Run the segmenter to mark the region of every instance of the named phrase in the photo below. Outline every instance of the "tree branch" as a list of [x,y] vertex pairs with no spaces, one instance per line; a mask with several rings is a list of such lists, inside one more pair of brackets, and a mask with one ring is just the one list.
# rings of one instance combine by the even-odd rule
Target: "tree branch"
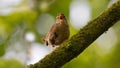
[[103,33],[106,31],[114,24],[119,20],[120,20],[120,0],[119,0],[115,3],[112,6],[106,10],[100,15],[95,19],[94,20],[89,22],[88,25],[87,25],[83,28],[76,34],[73,36],[66,42],[61,45],[51,53],[49,54],[41,60],[38,62],[32,65],[32,64],[27,67],[30,68],[59,68],[63,65],[79,55],[79,54],[93,42]]

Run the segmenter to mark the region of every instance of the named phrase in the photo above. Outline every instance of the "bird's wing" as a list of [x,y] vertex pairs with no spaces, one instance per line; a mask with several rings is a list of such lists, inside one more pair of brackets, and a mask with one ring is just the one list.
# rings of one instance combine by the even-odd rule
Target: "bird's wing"
[[55,44],[55,41],[58,36],[58,32],[56,32],[60,30],[59,29],[57,25],[55,23],[50,30],[50,31],[49,35],[50,33],[49,39],[51,43],[51,44]]

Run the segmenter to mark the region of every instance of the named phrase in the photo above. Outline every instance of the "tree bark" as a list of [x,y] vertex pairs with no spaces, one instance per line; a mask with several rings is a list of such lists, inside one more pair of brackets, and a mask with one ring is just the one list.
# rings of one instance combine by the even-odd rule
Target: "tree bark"
[[62,44],[51,53],[49,54],[41,60],[38,62],[32,65],[32,64],[27,67],[30,68],[59,68],[63,66],[61,65],[63,65],[76,57],[84,50],[93,42],[102,34],[107,31],[110,27],[118,21],[120,20],[120,0],[117,1],[117,2],[113,4],[110,8],[107,9],[101,14],[96,18],[88,23],[86,26],[79,30],[79,32],[73,36],[68,40]]

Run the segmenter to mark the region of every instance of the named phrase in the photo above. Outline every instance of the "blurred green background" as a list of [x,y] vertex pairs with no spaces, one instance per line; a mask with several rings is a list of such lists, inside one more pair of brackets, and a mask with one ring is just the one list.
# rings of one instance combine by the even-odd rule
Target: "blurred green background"
[[[46,34],[50,28],[55,22],[55,19],[58,13],[63,13],[66,17],[70,26],[70,36],[74,35],[77,31],[88,23],[88,21],[92,20],[98,16],[107,8],[113,3],[117,1],[118,0],[0,0],[0,68],[24,68],[29,64],[33,64],[43,58],[46,54],[50,53],[53,49],[49,46],[45,46],[45,45],[41,40]],[[113,26],[106,32],[101,36],[85,50],[77,57],[63,66],[62,68],[120,68],[120,53],[119,55],[120,47],[120,21]]]

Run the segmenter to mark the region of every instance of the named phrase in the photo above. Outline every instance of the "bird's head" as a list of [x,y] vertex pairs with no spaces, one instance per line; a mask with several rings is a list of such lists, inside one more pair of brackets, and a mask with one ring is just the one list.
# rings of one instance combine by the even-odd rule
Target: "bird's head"
[[65,18],[64,14],[60,13],[59,13],[57,17],[57,19],[61,19],[61,20]]
[[67,23],[66,19],[64,15],[65,14],[59,13],[57,17],[56,18],[56,23],[65,23],[63,22]]

